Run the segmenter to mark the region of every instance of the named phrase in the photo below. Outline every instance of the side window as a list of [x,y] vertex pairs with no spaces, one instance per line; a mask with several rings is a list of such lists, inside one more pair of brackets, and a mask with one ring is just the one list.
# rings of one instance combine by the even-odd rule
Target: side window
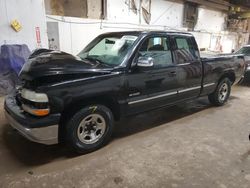
[[139,50],[139,56],[142,57],[152,57],[154,60],[154,67],[157,68],[166,67],[172,64],[172,56],[171,52],[169,48],[169,39],[166,37],[152,37],[150,38],[149,38],[145,41],[143,43],[140,49]]
[[190,38],[182,37],[176,37],[175,39],[177,47],[176,51],[175,49],[175,54],[178,60],[179,65],[180,64],[184,63],[191,62],[198,59],[199,57],[198,48],[197,50],[194,44],[193,44],[191,39]]

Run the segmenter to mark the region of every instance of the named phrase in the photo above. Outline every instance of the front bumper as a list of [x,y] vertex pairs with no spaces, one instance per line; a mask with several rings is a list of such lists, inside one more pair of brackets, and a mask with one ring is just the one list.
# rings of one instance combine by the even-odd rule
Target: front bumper
[[32,141],[35,142],[48,145],[57,144],[58,142],[58,135],[60,115],[58,114],[49,115],[45,117],[35,117],[28,114],[22,111],[22,110],[16,103],[16,99],[12,96],[7,96],[5,100],[5,114],[6,118],[10,124],[13,128],[18,130],[23,136]]

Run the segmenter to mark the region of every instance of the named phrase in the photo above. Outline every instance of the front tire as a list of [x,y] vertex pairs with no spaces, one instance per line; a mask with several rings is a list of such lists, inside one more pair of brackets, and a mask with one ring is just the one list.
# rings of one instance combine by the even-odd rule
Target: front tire
[[68,143],[79,153],[88,153],[96,150],[105,145],[110,140],[113,130],[113,115],[109,108],[102,105],[91,105],[84,108],[75,113],[71,119],[68,122],[66,126],[66,134]]
[[208,95],[208,98],[211,104],[218,106],[220,106],[224,105],[227,101],[230,95],[231,91],[231,83],[229,79],[227,78],[225,78],[221,80],[218,85],[216,89],[212,94]]

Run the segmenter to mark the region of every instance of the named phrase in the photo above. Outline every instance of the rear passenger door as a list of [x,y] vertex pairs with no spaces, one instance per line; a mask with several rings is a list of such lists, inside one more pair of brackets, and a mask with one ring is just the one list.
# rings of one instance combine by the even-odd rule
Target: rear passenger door
[[187,35],[182,35],[178,36],[175,36],[172,38],[174,43],[173,51],[175,62],[177,65],[177,75],[178,93],[178,97],[180,100],[184,100],[197,97],[199,96],[201,87],[202,79],[202,66],[199,54],[199,51],[195,40],[194,37]]

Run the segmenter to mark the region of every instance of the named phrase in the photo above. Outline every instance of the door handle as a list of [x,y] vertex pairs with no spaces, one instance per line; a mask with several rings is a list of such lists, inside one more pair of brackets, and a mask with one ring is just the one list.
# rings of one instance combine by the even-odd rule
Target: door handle
[[170,71],[169,74],[171,76],[176,76],[176,71]]

